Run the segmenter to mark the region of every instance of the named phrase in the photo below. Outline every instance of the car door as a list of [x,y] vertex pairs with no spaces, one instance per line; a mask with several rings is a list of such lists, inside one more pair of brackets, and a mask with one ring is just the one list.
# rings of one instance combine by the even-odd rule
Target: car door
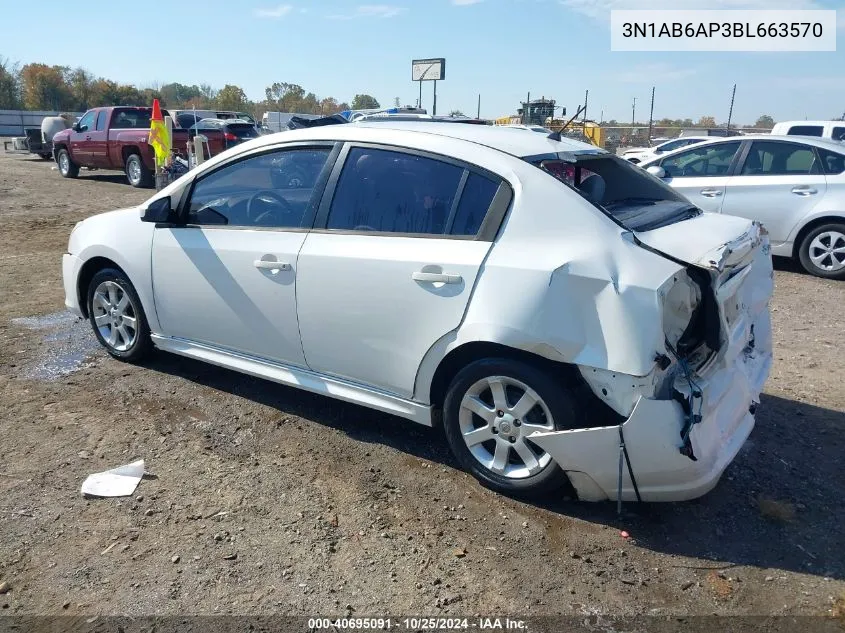
[[792,230],[801,219],[811,212],[824,195],[827,185],[820,160],[813,146],[796,141],[753,140],[735,174],[728,183],[722,208],[723,213],[760,221],[768,229],[772,243],[786,242]]
[[75,129],[71,130],[69,141],[69,146],[71,155],[74,160],[82,165],[87,166],[91,164],[92,156],[92,134],[94,131],[97,111],[92,110],[82,116]]
[[287,365],[305,367],[296,315],[297,258],[338,150],[329,142],[256,151],[227,162],[198,178],[180,212],[187,223],[183,226],[157,228],[153,242],[152,269],[156,310],[163,335],[214,346]]
[[460,325],[477,277],[512,196],[510,187],[496,176],[444,158],[407,150],[358,144],[346,147],[332,177],[332,193],[326,192],[314,230],[307,237],[300,253],[297,286],[297,308],[304,353],[310,369],[404,397],[412,397],[418,366],[433,343]]
[[91,150],[91,164],[96,167],[109,168],[107,126],[110,110],[100,110],[97,116],[94,129],[88,133],[90,152]]
[[694,146],[691,148],[666,157],[657,163],[665,172],[664,181],[677,190],[698,207],[707,212],[720,212],[725,191],[741,145],[741,141],[728,141]]

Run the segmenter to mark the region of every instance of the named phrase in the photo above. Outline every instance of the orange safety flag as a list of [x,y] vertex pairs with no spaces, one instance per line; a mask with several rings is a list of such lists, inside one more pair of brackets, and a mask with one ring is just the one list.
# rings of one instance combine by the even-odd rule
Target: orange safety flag
[[163,119],[158,98],[153,100],[153,108],[150,126],[150,133],[148,141],[154,151],[155,155],[156,171],[167,163],[171,149],[171,139]]

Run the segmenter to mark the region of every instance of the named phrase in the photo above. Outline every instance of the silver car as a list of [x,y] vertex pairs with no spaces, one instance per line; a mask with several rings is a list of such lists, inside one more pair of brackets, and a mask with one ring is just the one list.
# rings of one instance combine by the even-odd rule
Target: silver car
[[656,158],[640,165],[645,169],[685,195],[693,203],[706,212],[730,214],[759,221],[769,230],[772,255],[795,258],[811,274],[826,278],[845,280],[845,146],[842,142],[808,137],[761,135],[749,135],[709,141]]

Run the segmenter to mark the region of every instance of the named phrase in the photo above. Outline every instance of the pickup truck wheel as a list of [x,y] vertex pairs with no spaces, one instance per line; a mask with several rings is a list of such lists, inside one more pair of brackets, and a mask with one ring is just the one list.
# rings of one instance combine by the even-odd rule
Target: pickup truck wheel
[[127,159],[125,165],[125,171],[128,181],[133,187],[140,188],[150,187],[152,185],[153,175],[151,171],[145,166],[141,157],[137,154],[131,154]]
[[138,362],[150,353],[152,346],[149,328],[140,300],[132,284],[123,272],[114,268],[107,268],[96,273],[89,284],[87,291],[87,305],[90,323],[99,342],[112,357],[129,362]]
[[836,280],[845,280],[845,224],[836,222],[816,227],[807,234],[802,241],[798,252],[801,265],[809,273],[819,277]]
[[57,161],[60,173],[64,178],[77,178],[79,171],[79,166],[74,163],[70,157],[69,152],[65,149],[60,149],[57,154]]
[[561,385],[544,372],[526,363],[502,358],[491,358],[473,362],[460,371],[451,384],[444,403],[444,429],[450,448],[462,466],[485,486],[505,494],[520,496],[536,496],[558,489],[567,482],[566,475],[550,455],[530,440],[531,433],[563,430],[571,427],[575,418],[574,404]]

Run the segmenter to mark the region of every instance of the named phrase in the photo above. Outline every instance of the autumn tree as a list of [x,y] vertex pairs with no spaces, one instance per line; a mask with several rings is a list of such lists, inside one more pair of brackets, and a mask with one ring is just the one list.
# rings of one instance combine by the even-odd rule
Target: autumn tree
[[5,58],[0,57],[0,109],[18,109],[20,106],[20,86],[18,76],[18,69]]
[[247,109],[249,105],[249,101],[244,92],[239,86],[227,84],[216,94],[216,105],[219,110],[239,111],[243,111]]
[[70,87],[67,83],[65,78],[68,68],[60,66],[49,66],[45,64],[34,63],[25,65],[20,71],[21,100],[24,107],[30,110],[70,110],[74,108],[74,98]]
[[380,106],[379,102],[373,97],[367,94],[356,94],[352,101],[351,108],[354,110],[373,109],[381,107]]
[[712,116],[701,116],[696,125],[699,127],[705,127],[710,128],[716,126],[716,119]]

